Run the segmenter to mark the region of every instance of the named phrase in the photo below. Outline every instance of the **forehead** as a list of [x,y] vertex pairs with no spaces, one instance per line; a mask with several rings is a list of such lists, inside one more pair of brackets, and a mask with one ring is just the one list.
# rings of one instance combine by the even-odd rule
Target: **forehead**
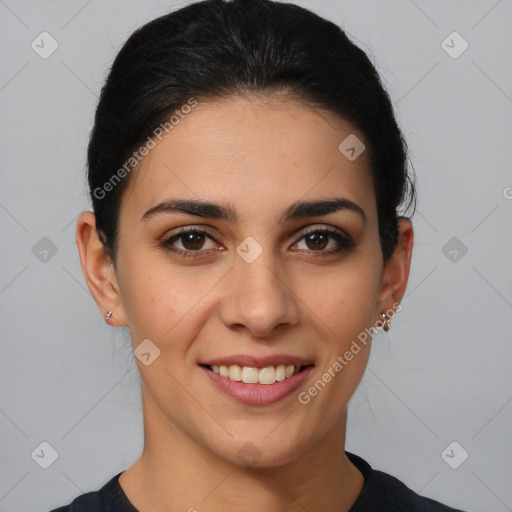
[[280,211],[278,204],[283,202],[290,203],[298,199],[344,196],[363,206],[368,215],[372,215],[374,196],[367,149],[355,159],[347,158],[345,141],[356,142],[358,153],[364,145],[364,136],[346,121],[333,114],[296,100],[271,96],[252,98],[234,96],[220,100],[201,101],[166,135],[149,152],[134,171],[122,202],[139,218],[151,206],[170,197],[202,198],[228,202],[236,207],[237,201],[247,206],[247,214],[263,209]]

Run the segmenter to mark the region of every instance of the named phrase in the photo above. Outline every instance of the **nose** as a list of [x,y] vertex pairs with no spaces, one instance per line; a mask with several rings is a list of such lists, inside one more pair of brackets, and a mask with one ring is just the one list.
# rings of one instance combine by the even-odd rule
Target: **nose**
[[255,261],[249,264],[237,255],[233,264],[233,268],[229,275],[229,283],[226,287],[226,294],[222,301],[221,312],[221,318],[225,326],[240,332],[245,331],[252,337],[263,338],[272,336],[278,328],[291,327],[297,324],[300,318],[299,299],[284,277],[285,272],[279,273],[272,255],[270,251],[264,251]]

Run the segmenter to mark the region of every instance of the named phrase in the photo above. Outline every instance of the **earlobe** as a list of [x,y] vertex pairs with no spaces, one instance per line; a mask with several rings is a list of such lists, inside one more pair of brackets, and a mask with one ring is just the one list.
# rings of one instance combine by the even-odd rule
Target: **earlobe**
[[[76,241],[79,253],[82,271],[88,287],[102,315],[110,325],[115,326],[126,325],[126,319],[120,296],[118,283],[112,262],[98,236],[96,229],[96,223],[94,213],[89,210],[81,214],[77,222],[76,235]],[[108,312],[112,312],[110,316],[106,318]]]
[[378,311],[393,309],[393,304],[400,303],[404,295],[408,280],[412,255],[414,235],[412,223],[409,218],[400,218],[398,222],[399,229],[397,246],[390,258],[385,264],[378,304]]

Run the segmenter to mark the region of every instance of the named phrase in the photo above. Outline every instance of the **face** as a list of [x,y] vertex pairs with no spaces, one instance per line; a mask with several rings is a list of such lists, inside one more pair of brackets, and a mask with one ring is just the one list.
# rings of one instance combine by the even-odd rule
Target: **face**
[[[384,267],[379,239],[376,204],[366,151],[352,161],[339,151],[339,144],[352,133],[362,140],[363,136],[348,124],[298,102],[268,97],[267,101],[237,98],[200,103],[142,161],[124,195],[120,213],[116,276],[121,302],[115,314],[127,320],[135,350],[143,342],[146,364],[136,359],[141,374],[146,422],[153,432],[172,432],[218,457],[242,464],[244,457],[258,457],[260,466],[284,464],[328,435],[338,423],[366,368],[370,344],[358,343],[360,350],[349,361],[344,356],[364,329],[376,324],[381,308]],[[314,205],[320,201],[335,202],[322,209]]]

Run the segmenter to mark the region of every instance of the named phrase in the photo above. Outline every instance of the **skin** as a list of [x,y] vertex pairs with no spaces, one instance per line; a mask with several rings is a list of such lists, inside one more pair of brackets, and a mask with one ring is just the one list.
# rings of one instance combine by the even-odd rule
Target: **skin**
[[[388,262],[384,263],[379,239],[376,204],[366,151],[351,162],[337,148],[350,133],[364,141],[363,135],[341,119],[300,102],[274,95],[266,98],[239,97],[200,103],[143,159],[122,199],[119,223],[119,245],[114,266],[97,237],[93,212],[83,212],[77,223],[77,241],[84,278],[103,315],[112,310],[111,326],[129,326],[134,350],[147,337],[159,348],[160,354],[148,367],[135,358],[141,375],[145,442],[142,456],[120,476],[120,485],[139,512],[174,510],[206,510],[327,511],[349,510],[361,491],[365,479],[344,453],[348,404],[366,369],[371,342],[366,345],[306,406],[297,401],[297,393],[308,389],[351,345],[358,335],[402,299],[408,280],[413,243],[413,228],[409,219],[400,219],[399,245]],[[277,353],[301,356],[316,364],[313,371],[297,392],[273,405],[244,405],[219,391],[197,364],[211,358],[236,354],[268,355]],[[232,205],[240,217],[237,222],[164,212],[141,222],[142,215],[153,206],[169,198],[201,199]],[[358,204],[366,213],[366,223],[358,213],[347,209],[325,215],[278,223],[281,214],[293,201],[328,199],[341,196]],[[173,242],[177,249],[202,251],[196,259],[170,253],[159,241],[187,226],[206,229],[212,236],[190,243],[183,237]],[[316,247],[303,234],[309,228],[335,227],[350,236],[356,246],[338,254],[332,253],[338,242],[330,236]],[[248,235],[254,238],[264,251],[253,263],[247,263],[235,250]],[[249,442],[256,447],[259,460],[251,466],[236,455]]]

